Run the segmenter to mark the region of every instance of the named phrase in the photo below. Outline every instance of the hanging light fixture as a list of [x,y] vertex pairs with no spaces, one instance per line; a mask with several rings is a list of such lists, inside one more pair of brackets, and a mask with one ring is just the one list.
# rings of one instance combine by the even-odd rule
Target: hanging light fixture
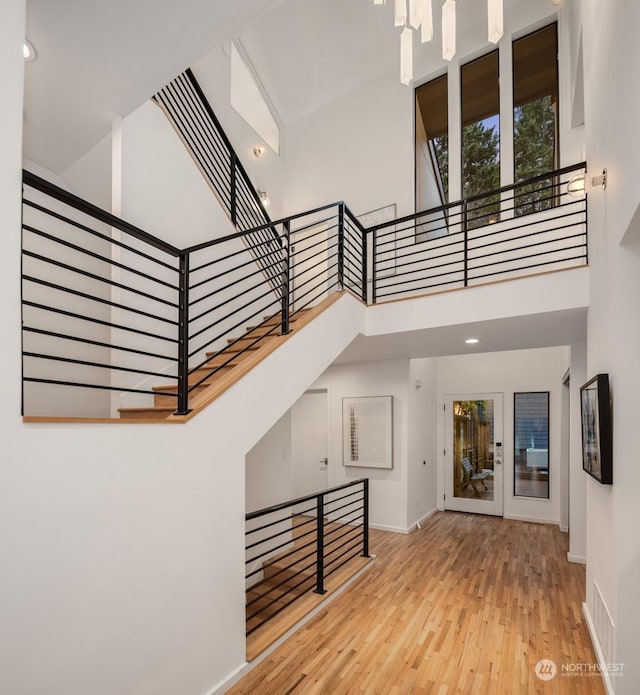
[[395,26],[404,26],[406,22],[407,17],[406,4],[406,0],[395,0],[394,5],[394,20]]
[[504,33],[503,10],[503,0],[488,0],[488,40],[492,43],[496,45]]
[[456,49],[456,5],[455,0],[446,0],[442,9],[442,53],[443,59],[450,61],[453,59]]
[[433,25],[432,4],[432,0],[422,0],[422,10],[421,33],[421,43],[430,42],[433,38]]
[[409,26],[417,30],[420,26],[422,21],[423,7],[423,0],[409,0]]
[[410,85],[413,79],[413,31],[409,28],[405,27],[401,34],[401,66],[400,75],[401,83],[405,85]]

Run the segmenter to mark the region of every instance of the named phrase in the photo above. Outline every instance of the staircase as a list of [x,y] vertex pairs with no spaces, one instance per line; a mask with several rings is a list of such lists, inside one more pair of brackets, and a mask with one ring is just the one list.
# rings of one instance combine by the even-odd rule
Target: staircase
[[[228,338],[228,347],[216,352],[207,352],[207,362],[189,372],[190,397],[193,401],[193,411],[199,410],[220,395],[277,348],[288,336],[281,335],[281,318],[279,314],[264,319],[259,325],[247,327],[245,334],[238,338]],[[160,421],[172,418],[176,410],[176,397],[178,388],[175,383],[158,385],[151,387],[155,393],[153,406],[145,407],[122,408],[118,409],[121,421],[153,420]],[[325,307],[305,308],[291,315],[289,322],[290,334],[300,330],[322,310],[331,304],[338,297],[332,297]]]

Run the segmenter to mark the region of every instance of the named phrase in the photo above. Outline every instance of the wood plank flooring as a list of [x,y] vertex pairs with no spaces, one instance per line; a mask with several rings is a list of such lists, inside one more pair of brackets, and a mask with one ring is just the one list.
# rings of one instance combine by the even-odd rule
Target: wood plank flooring
[[[265,695],[395,695],[432,694],[436,695],[599,694],[605,692],[600,677],[563,677],[561,664],[596,662],[582,612],[585,577],[584,567],[566,561],[567,537],[555,527],[483,516],[445,512],[434,515],[420,530],[406,536],[372,530],[370,550],[378,556],[372,568],[227,692],[231,695],[246,693]],[[559,672],[552,681],[540,681],[534,673],[535,664],[542,659],[553,659]]]

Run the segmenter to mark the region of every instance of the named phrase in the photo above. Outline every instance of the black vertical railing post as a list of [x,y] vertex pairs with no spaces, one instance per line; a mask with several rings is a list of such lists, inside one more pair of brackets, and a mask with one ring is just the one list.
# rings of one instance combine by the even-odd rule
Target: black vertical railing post
[[372,300],[371,298],[372,304],[375,304],[377,300],[377,229],[373,228],[372,237]]
[[185,415],[190,412],[189,407],[189,371],[188,367],[189,361],[189,253],[181,252],[179,259],[179,291],[178,304],[179,308],[178,317],[178,394],[176,415]]
[[338,276],[338,285],[340,289],[344,289],[344,270],[345,248],[344,217],[344,203],[340,203],[338,206],[338,270],[337,268]]
[[363,557],[369,557],[369,480],[368,478],[363,481]]
[[291,243],[290,220],[286,220],[283,224],[284,234],[284,239],[286,243],[286,253],[283,262],[281,300],[281,334],[288,334],[290,331],[290,290],[291,268]]
[[324,586],[324,496],[321,494],[317,496],[317,543],[316,574],[316,587],[314,592],[320,594],[326,593]]
[[368,261],[368,239],[367,234],[364,230],[362,233],[362,268],[361,272],[362,276],[362,300],[366,305],[368,298],[367,289],[368,277],[367,279]]
[[466,197],[463,201],[463,229],[464,249],[463,253],[464,275],[464,287],[468,287],[468,203]]
[[235,151],[231,150],[230,155],[230,209],[231,221],[234,226],[237,224],[237,182],[236,178],[237,166],[237,157]]

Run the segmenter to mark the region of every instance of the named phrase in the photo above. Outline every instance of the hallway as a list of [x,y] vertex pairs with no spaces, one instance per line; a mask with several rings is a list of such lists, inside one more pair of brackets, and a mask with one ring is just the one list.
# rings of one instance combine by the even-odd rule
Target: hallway
[[[585,577],[584,566],[566,561],[568,539],[557,527],[482,516],[446,512],[433,515],[420,530],[407,536],[371,530],[371,551],[377,555],[376,563],[364,576],[227,692],[233,695],[256,693],[263,695],[313,694],[410,695],[421,693],[515,695],[522,693],[604,693],[600,676],[563,676],[562,665],[592,663],[596,661],[582,611]],[[534,670],[540,659],[553,659],[559,673],[549,682],[538,679]]]

